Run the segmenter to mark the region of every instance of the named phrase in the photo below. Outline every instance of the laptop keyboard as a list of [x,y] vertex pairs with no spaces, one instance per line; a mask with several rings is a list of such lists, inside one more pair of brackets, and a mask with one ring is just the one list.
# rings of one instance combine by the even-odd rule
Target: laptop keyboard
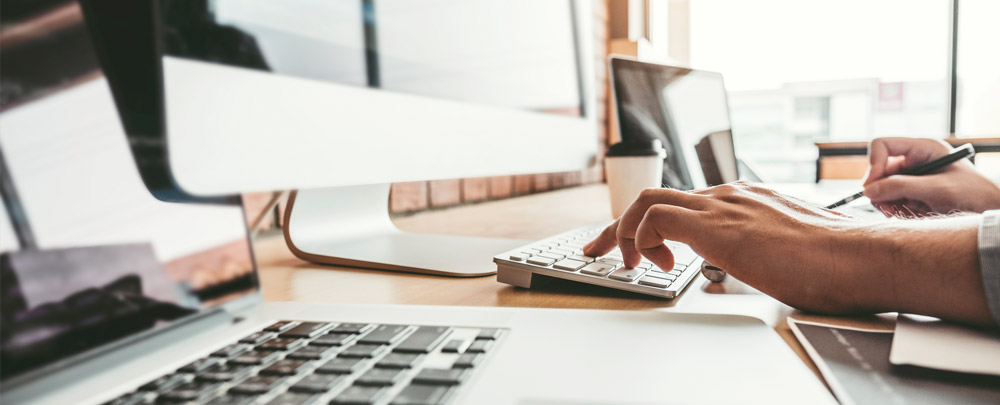
[[505,329],[486,329],[404,325],[279,321],[178,369],[141,386],[138,390],[110,401],[107,405],[172,404],[181,403],[227,405],[270,404],[277,405],[330,404],[377,404],[410,405],[448,403],[483,361],[504,333]]
[[580,228],[532,243],[494,257],[494,261],[498,267],[498,281],[529,288],[527,273],[559,278],[665,298],[674,298],[698,274],[702,260],[690,247],[683,243],[672,241],[665,242],[674,254],[675,266],[671,269],[661,269],[644,257],[635,269],[624,268],[621,251],[617,248],[602,257],[588,257],[583,254],[582,247],[592,240],[605,228],[606,224]]

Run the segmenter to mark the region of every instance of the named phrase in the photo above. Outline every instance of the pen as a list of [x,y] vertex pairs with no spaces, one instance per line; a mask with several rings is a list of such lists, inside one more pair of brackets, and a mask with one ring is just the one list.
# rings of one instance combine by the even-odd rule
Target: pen
[[[940,158],[901,172],[902,175],[919,176],[932,173],[962,159],[971,157],[975,155],[975,151],[972,144],[965,144],[954,149],[947,155]],[[846,204],[863,197],[863,191],[861,191],[838,201],[826,207],[826,209],[833,209]]]

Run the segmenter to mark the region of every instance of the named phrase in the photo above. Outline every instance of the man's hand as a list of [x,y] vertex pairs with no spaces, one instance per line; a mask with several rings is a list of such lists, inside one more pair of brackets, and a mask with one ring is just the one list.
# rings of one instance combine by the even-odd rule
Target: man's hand
[[672,268],[675,260],[663,240],[683,241],[710,263],[724,269],[732,276],[789,305],[804,310],[827,313],[869,313],[904,311],[981,324],[991,324],[979,273],[976,247],[977,217],[873,224],[788,197],[769,189],[744,183],[733,183],[692,192],[663,189],[646,189],[622,216],[582,249],[587,256],[602,256],[619,245],[627,268],[635,267],[644,256],[662,269]]
[[876,207],[888,216],[892,215],[909,217],[922,216],[931,213],[947,213],[955,211],[983,212],[987,210],[1000,208],[1000,187],[976,171],[973,165],[966,159],[956,162],[933,174],[921,176],[909,176],[896,174],[908,169],[947,155],[951,149],[949,145],[939,140],[912,138],[879,138],[872,141],[869,148],[870,170],[864,182],[865,188],[864,193]]

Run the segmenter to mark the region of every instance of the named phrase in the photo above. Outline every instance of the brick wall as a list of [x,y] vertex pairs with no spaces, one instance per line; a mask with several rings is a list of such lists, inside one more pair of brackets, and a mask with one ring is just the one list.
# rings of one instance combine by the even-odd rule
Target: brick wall
[[[500,199],[603,181],[603,167],[599,165],[579,171],[559,173],[442,180],[396,183],[392,185],[390,196],[390,212],[395,213],[410,213],[435,208],[439,208],[480,201]],[[596,83],[599,143],[606,146],[608,137],[608,99],[610,95],[606,58],[608,53],[608,0],[592,0],[594,12],[594,59],[596,75],[593,79]],[[602,146],[597,161],[602,161],[604,151]]]

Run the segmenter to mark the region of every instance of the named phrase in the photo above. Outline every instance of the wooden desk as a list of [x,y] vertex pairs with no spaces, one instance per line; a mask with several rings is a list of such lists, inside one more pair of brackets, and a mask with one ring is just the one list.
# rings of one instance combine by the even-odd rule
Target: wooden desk
[[[791,332],[785,320],[789,316],[799,319],[864,327],[892,329],[895,317],[836,318],[806,314],[795,310],[731,278],[716,285],[699,275],[677,299],[663,300],[625,292],[555,279],[538,288],[522,289],[496,282],[494,276],[475,278],[451,278],[316,265],[299,260],[288,251],[281,236],[274,235],[255,242],[265,299],[350,303],[575,308],[626,310],[656,310],[710,313],[732,313],[757,317],[773,327],[799,356],[818,374],[817,370]],[[408,231],[515,238],[537,240],[578,226],[611,220],[606,185],[591,185],[516,198],[427,212],[396,219],[397,226]]]

